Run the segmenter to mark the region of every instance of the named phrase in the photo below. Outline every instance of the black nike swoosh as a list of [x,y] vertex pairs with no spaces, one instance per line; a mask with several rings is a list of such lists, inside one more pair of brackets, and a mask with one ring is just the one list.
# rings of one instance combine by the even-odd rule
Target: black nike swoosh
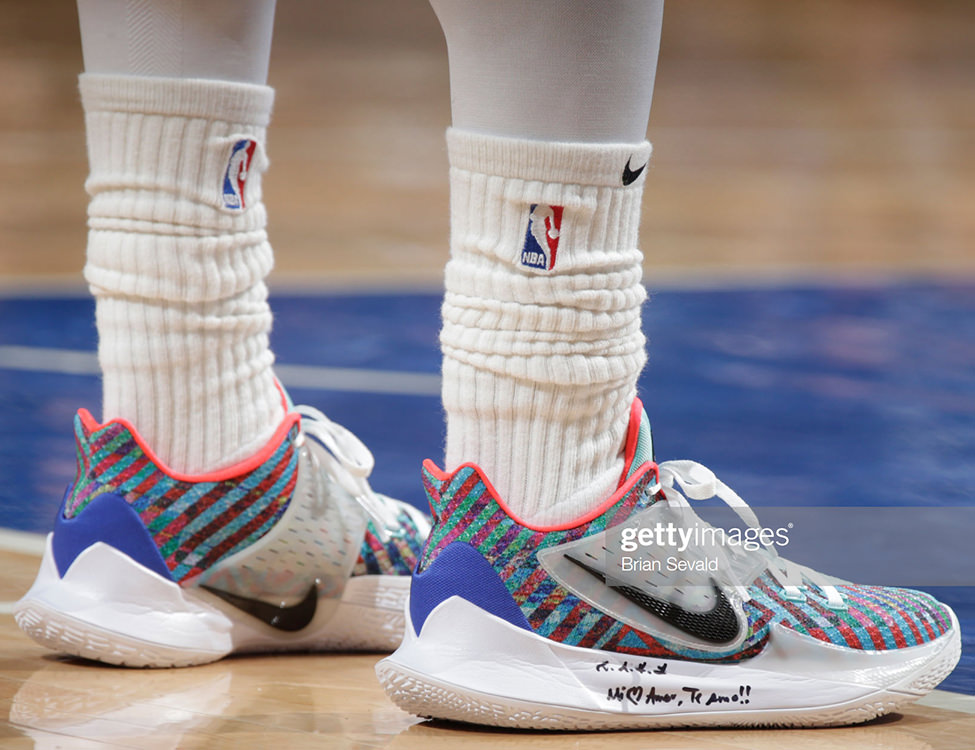
[[[691,636],[709,643],[720,644],[731,642],[738,637],[740,630],[740,623],[728,599],[713,581],[711,582],[718,600],[711,609],[704,613],[691,612],[675,604],[656,598],[637,588],[625,585],[612,586],[612,589],[643,609]],[[583,569],[608,586],[605,574],[568,554],[565,558]]]
[[637,180],[646,167],[647,163],[635,170],[631,170],[630,158],[628,160],[622,174],[622,182],[623,186],[629,186]]
[[282,606],[270,604],[263,601],[244,597],[205,585],[199,587],[220,598],[229,604],[262,621],[273,628],[283,631],[292,632],[301,630],[311,623],[316,613],[318,594],[317,588],[313,583],[302,601],[292,606]]

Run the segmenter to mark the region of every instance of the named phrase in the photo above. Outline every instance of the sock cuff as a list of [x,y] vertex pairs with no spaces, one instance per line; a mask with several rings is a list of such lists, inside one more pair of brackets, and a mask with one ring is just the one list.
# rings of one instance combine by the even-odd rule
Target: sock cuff
[[617,188],[642,186],[652,149],[650,142],[629,144],[621,143],[569,143],[540,141],[488,135],[448,128],[446,138],[451,168],[499,177],[555,183]]
[[84,108],[88,112],[126,112],[144,115],[180,116],[252,125],[264,128],[269,124],[274,98],[274,88],[254,84],[214,80],[91,74],[85,73],[79,76],[79,87]]

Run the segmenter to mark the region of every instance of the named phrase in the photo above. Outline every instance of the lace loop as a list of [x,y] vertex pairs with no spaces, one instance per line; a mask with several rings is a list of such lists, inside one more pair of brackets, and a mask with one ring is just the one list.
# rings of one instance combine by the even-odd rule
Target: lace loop
[[[321,411],[309,406],[301,405],[294,408],[301,417],[302,433],[297,444],[310,458],[313,468],[316,496],[323,499],[327,497],[327,488],[322,482],[329,479],[336,483],[352,498],[357,502],[372,521],[381,540],[385,542],[399,530],[398,505],[395,501],[372,490],[368,478],[374,466],[374,457],[367,447],[351,431],[326,417]],[[325,450],[313,451],[308,449],[305,438],[311,438]]]
[[[676,460],[658,464],[660,486],[666,490],[665,495],[667,501],[683,507],[690,508],[689,500],[704,500],[714,497],[722,499],[750,528],[761,529],[758,518],[744,500],[725,484],[708,468],[696,462],[687,460]],[[759,537],[763,545],[761,552],[766,558],[766,567],[783,588],[786,598],[796,601],[805,601],[805,596],[801,590],[805,580],[816,585],[826,597],[828,607],[841,611],[846,608],[846,603],[838,590],[820,573],[779,556],[774,546]]]

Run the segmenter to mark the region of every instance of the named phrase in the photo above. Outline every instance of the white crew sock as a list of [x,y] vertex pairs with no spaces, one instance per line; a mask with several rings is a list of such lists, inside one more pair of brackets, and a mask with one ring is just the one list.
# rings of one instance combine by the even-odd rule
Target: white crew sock
[[637,242],[644,170],[650,155],[650,144],[564,144],[495,137],[448,130],[451,195],[451,259],[447,265],[441,341],[444,355],[443,396],[447,419],[446,461],[448,470],[468,461],[480,466],[515,513],[531,524],[565,523],[592,509],[615,490],[623,469],[622,449],[637,379],[646,359],[640,310],[646,294],[641,282],[642,258]]
[[80,80],[87,129],[90,175],[85,185],[90,195],[88,256],[85,275],[95,297],[100,361],[103,374],[103,419],[124,418],[132,422],[162,460],[175,471],[197,473],[222,468],[249,457],[264,446],[285,414],[274,379],[268,340],[271,318],[264,281],[274,262],[265,231],[266,213],[261,200],[261,174],[268,164],[263,146],[274,94],[267,86],[202,80],[130,77],[84,74]]

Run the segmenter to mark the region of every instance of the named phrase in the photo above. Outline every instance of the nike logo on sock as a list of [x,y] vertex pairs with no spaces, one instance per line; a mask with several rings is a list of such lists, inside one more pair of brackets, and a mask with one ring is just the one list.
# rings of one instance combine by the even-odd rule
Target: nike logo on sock
[[647,165],[646,163],[637,169],[632,171],[631,166],[631,161],[629,158],[622,173],[622,182],[623,186],[628,186],[635,182],[643,172]]
[[205,585],[200,587],[231,605],[276,629],[287,632],[299,631],[308,626],[314,618],[317,607],[318,593],[317,588],[313,583],[301,602],[291,606],[282,606],[270,604],[260,600],[248,598]]
[[[728,643],[735,640],[740,632],[740,623],[730,602],[716,584],[711,581],[717,600],[711,609],[701,613],[688,611],[678,605],[652,596],[638,588],[625,585],[615,585],[610,587],[615,591],[644,610],[693,637],[709,643],[718,644]],[[601,571],[569,555],[564,555],[566,559],[578,566],[603,583],[608,585],[606,577]]]

